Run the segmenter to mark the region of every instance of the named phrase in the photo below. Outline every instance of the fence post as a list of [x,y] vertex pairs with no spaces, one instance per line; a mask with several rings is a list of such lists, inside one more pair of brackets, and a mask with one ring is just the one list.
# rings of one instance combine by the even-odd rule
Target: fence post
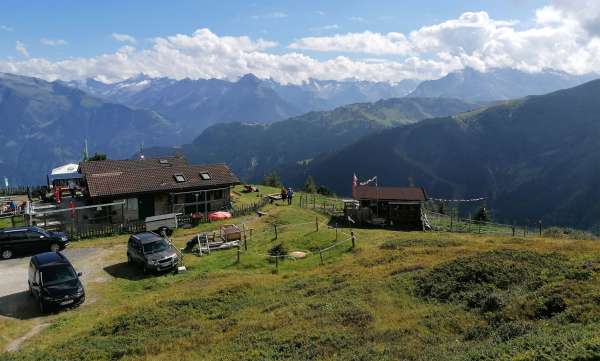
[[278,237],[277,224],[274,224],[275,238],[276,240]]
[[355,244],[356,242],[356,238],[353,231],[351,231],[352,248],[353,249],[355,249],[356,244]]
[[251,227],[250,232],[250,240],[252,243],[252,238],[253,230]]
[[276,264],[276,270],[278,270],[278,260],[279,256],[277,255],[275,256]]
[[319,247],[320,262],[321,265],[324,265],[322,252],[320,248]]
[[539,235],[541,238],[542,234],[542,220],[539,220]]
[[238,244],[237,249],[237,262],[235,263],[239,264],[240,262],[240,247]]
[[243,229],[243,235],[245,251],[247,251],[247,238],[246,233],[245,224],[242,225]]
[[479,221],[478,224],[478,233],[481,234],[481,221]]
[[470,212],[468,215],[468,233],[472,232],[471,231],[471,222],[472,220]]
[[335,239],[337,243],[338,239],[338,226],[336,222],[335,225],[336,239]]
[[515,234],[515,223],[513,220],[512,227],[512,235],[514,238]]
[[453,213],[451,210],[450,215],[450,232],[453,232]]
[[316,216],[315,219],[316,228],[316,232],[320,231],[319,230],[318,216]]

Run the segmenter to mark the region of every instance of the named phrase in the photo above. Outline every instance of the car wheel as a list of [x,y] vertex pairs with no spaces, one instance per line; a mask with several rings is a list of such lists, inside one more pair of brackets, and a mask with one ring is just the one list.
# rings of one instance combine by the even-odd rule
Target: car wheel
[[11,250],[7,249],[2,251],[1,256],[4,259],[9,259],[13,257],[13,252]]
[[50,245],[50,251],[53,252],[59,252],[60,250],[60,246],[58,244],[54,243]]

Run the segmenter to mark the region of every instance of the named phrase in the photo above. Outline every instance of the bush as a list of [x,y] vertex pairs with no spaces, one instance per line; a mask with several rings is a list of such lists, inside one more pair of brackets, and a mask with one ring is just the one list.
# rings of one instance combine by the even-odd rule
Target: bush
[[429,272],[415,278],[417,294],[423,297],[436,299],[445,302],[460,302],[473,309],[479,309],[485,312],[502,308],[502,295],[513,289],[522,288],[533,291],[541,287],[552,278],[558,279],[572,273],[573,268],[563,256],[552,254],[546,255],[528,251],[506,250],[486,252],[459,258],[436,267]]
[[546,229],[542,233],[544,237],[552,238],[565,239],[590,240],[594,240],[599,238],[597,236],[591,233],[582,230],[578,230],[570,228],[551,227]]
[[276,256],[280,257],[288,255],[288,252],[286,248],[283,243],[279,243],[271,248],[268,252],[269,255],[274,257]]

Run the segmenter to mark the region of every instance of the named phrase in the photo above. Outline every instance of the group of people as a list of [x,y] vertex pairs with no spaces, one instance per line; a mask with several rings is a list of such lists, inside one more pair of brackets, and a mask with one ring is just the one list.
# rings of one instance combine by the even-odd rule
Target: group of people
[[17,204],[15,200],[9,200],[0,205],[0,214],[16,214],[20,213],[24,211],[26,207],[26,202],[23,201],[21,204]]
[[287,188],[287,189],[284,187],[282,187],[281,192],[281,198],[284,202],[287,200],[288,205],[291,205],[292,203],[294,193],[292,188],[290,187]]

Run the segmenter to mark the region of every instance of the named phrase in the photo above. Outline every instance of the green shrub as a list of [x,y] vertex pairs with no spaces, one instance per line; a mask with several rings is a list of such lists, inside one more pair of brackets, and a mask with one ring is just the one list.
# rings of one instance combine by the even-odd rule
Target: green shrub
[[545,237],[551,238],[566,239],[589,240],[594,240],[599,238],[596,235],[582,230],[578,230],[570,228],[551,227],[544,230],[542,234]]

